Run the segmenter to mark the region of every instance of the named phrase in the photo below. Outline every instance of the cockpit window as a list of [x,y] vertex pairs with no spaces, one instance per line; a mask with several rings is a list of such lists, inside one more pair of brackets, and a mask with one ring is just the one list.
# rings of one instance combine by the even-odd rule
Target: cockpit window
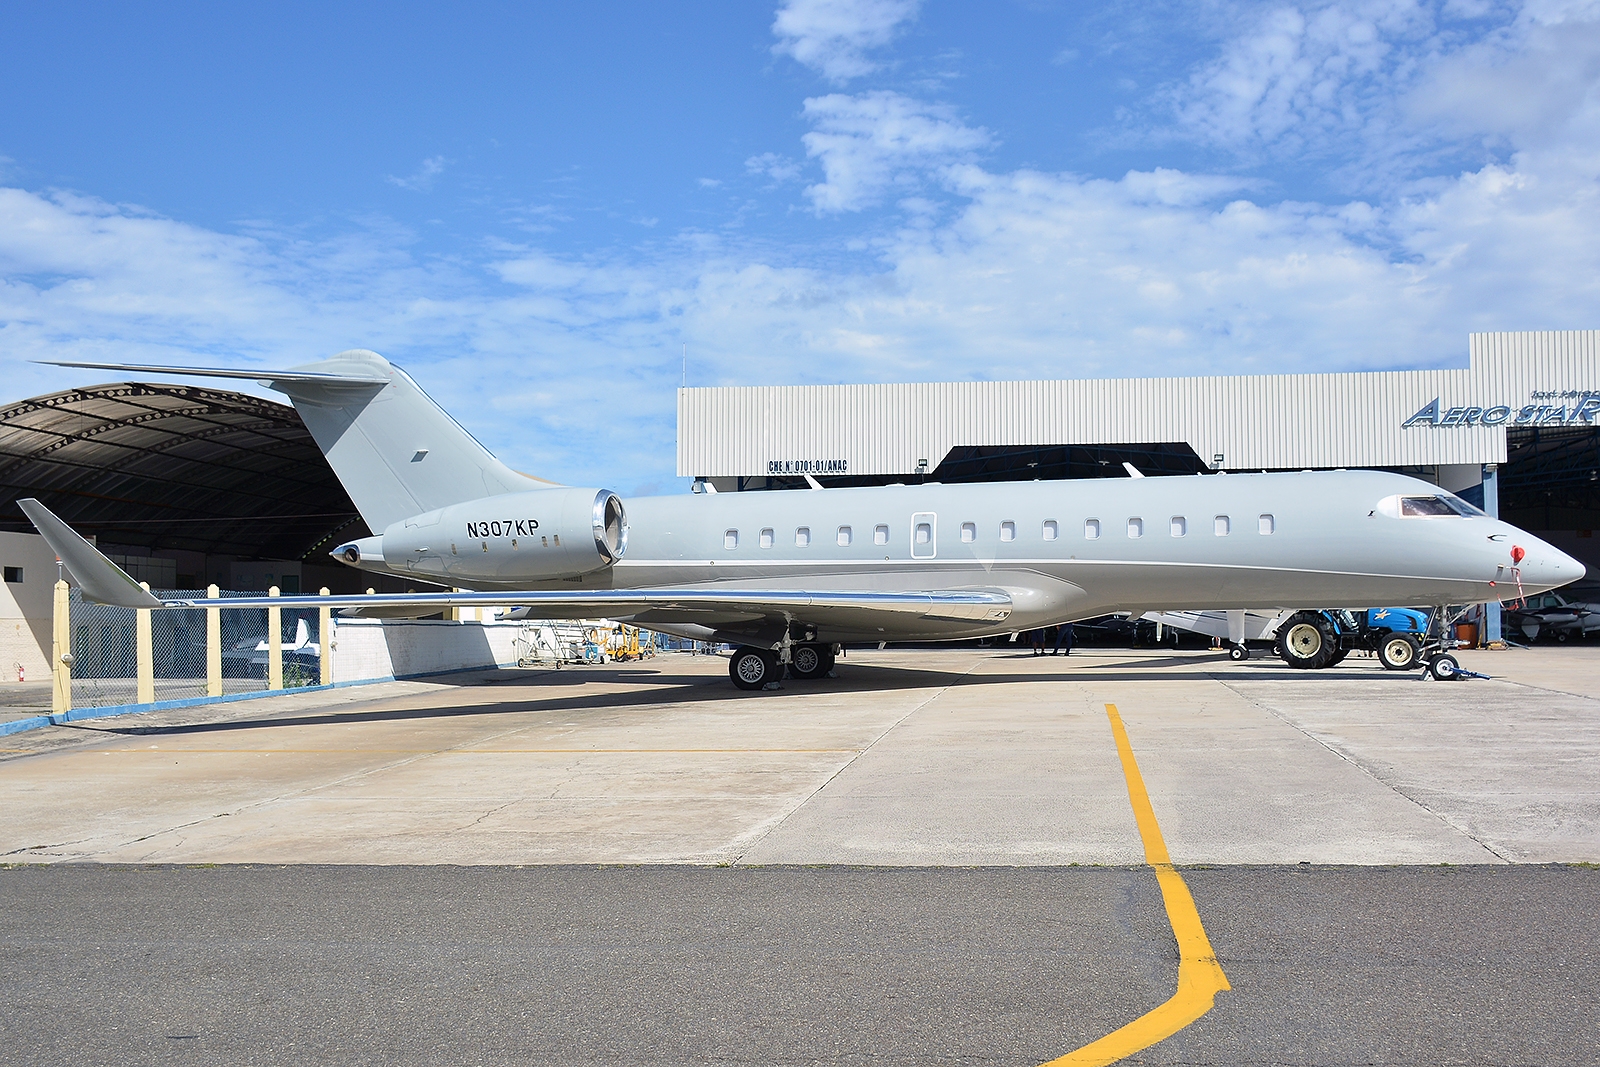
[[1401,497],[1401,516],[1406,517],[1455,516],[1458,512],[1441,497],[1408,497]]
[[1393,517],[1486,517],[1486,513],[1458,497],[1442,491],[1436,494],[1424,496],[1389,496],[1378,502],[1373,513]]
[[1487,517],[1486,513],[1457,496],[1446,494],[1442,498],[1463,517]]
[[1400,514],[1404,517],[1458,516],[1467,517],[1482,517],[1485,513],[1458,497],[1446,494],[1436,496],[1422,497],[1405,496],[1400,498]]

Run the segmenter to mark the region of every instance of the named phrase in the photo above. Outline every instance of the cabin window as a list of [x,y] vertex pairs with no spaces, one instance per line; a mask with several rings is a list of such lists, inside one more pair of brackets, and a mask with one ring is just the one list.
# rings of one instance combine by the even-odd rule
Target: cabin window
[[971,522],[963,522],[960,527],[961,535],[961,541],[964,543],[971,543],[975,541],[976,537],[976,532],[975,523]]
[[1275,529],[1275,520],[1273,515],[1269,514],[1261,514],[1258,519],[1258,534],[1267,535],[1274,533]]
[[1182,516],[1172,516],[1170,522],[1170,534],[1174,537],[1181,537],[1186,536],[1187,530],[1187,524],[1186,517]]
[[4,567],[4,580],[6,583],[17,584],[23,583],[23,567]]
[[1143,536],[1144,530],[1144,524],[1142,518],[1138,517],[1132,517],[1127,520],[1127,536],[1130,538],[1138,538]]
[[1014,521],[1006,520],[1000,524],[999,532],[1000,540],[1006,542],[1014,541],[1016,536],[1016,526]]
[[838,527],[837,538],[837,544],[842,547],[849,546],[852,541],[852,530],[849,525]]
[[931,523],[925,522],[919,522],[915,525],[914,534],[914,542],[918,545],[926,545],[931,543],[932,535],[932,527]]
[[759,544],[762,549],[770,549],[774,546],[775,536],[773,528],[764,528],[760,530],[759,539]]
[[1052,541],[1058,539],[1059,533],[1059,527],[1056,520],[1046,520],[1043,525],[1043,539],[1047,541]]
[[732,550],[738,548],[739,532],[737,529],[727,529],[724,535],[724,546],[725,550]]
[[888,524],[877,524],[874,529],[874,543],[877,545],[887,545],[889,541],[890,530]]
[[1230,534],[1231,530],[1231,524],[1229,516],[1225,515],[1218,515],[1214,517],[1214,536],[1226,536]]
[[1099,519],[1086,519],[1084,526],[1084,537],[1089,540],[1098,539],[1101,534],[1101,525]]
[[809,546],[811,539],[811,534],[808,527],[798,527],[795,533],[795,543],[797,547],[805,547]]

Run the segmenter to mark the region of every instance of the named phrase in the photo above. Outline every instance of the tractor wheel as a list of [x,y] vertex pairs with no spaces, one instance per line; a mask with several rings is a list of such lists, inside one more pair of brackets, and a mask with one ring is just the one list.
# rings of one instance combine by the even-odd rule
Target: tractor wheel
[[1417,665],[1419,650],[1415,639],[1408,634],[1402,633],[1390,633],[1382,638],[1378,646],[1378,658],[1385,669],[1393,671],[1413,670]]
[[761,690],[767,683],[777,681],[780,673],[776,654],[770,651],[743,645],[735,651],[730,661],[729,671],[731,680],[739,688],[746,690]]
[[1326,617],[1318,612],[1304,611],[1293,614],[1279,630],[1284,660],[1292,667],[1298,669],[1320,669],[1329,665],[1337,651],[1337,638],[1332,625]]

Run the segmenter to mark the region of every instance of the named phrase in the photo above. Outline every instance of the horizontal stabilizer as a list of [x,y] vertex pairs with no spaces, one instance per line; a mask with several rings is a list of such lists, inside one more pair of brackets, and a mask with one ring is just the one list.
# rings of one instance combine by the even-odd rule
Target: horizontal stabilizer
[[34,498],[18,499],[18,504],[74,578],[85,596],[96,602],[132,608],[160,608],[164,604],[146,590],[101,552]]
[[385,377],[346,375],[295,370],[251,370],[143,365],[69,361],[34,361],[43,364],[74,368],[110,370],[119,372],[225,378],[269,382],[320,384],[361,384],[382,385],[388,381]]

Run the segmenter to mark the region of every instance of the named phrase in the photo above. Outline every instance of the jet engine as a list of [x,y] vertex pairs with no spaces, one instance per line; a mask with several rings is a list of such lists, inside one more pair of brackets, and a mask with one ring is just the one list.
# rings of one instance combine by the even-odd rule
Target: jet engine
[[420,514],[391,524],[381,535],[341,545],[331,555],[349,565],[416,575],[434,581],[526,583],[580,577],[613,565],[626,552],[628,529],[624,507],[618,495],[605,489],[554,488],[486,497]]

